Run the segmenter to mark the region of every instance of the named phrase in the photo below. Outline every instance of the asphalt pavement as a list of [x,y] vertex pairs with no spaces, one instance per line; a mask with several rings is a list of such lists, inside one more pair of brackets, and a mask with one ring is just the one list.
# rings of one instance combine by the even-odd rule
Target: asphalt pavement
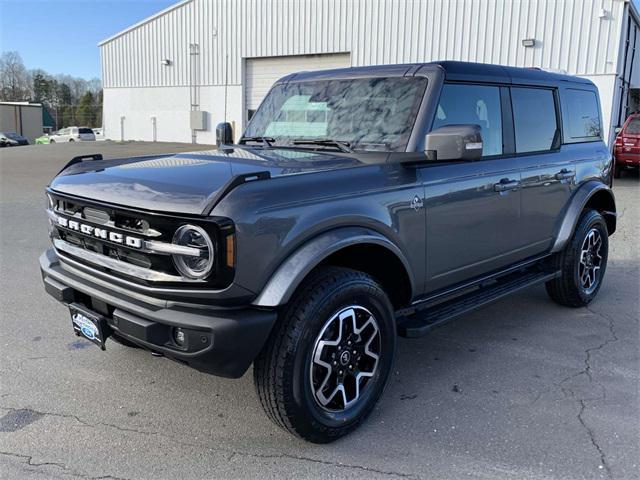
[[99,142],[0,149],[0,479],[97,478],[105,479],[302,478],[377,478],[640,479],[640,183],[637,176],[627,175],[614,186],[620,214],[618,231],[610,240],[611,251],[605,281],[597,299],[588,308],[570,309],[551,303],[542,287],[533,288],[464,317],[419,340],[400,339],[394,373],[380,404],[361,429],[334,444],[319,446],[303,442],[276,428],[263,413],[253,388],[251,371],[237,381],[205,375],[173,362],[109,341],[105,352],[73,335],[68,311],[43,291],[37,258],[48,245],[43,188],[71,156],[98,152],[113,157],[211,148],[191,145]]

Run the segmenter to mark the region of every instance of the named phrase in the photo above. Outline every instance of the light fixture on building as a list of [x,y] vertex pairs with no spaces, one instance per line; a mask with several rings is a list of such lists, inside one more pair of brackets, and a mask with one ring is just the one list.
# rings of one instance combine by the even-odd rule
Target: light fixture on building
[[599,12],[598,17],[601,19],[606,19],[609,17],[609,13],[606,9],[602,8],[601,8]]
[[536,40],[534,39],[523,39],[522,41],[522,45],[525,47],[535,47],[536,43]]
[[161,64],[164,66],[170,66],[172,63],[170,59],[166,59],[166,58],[161,60]]

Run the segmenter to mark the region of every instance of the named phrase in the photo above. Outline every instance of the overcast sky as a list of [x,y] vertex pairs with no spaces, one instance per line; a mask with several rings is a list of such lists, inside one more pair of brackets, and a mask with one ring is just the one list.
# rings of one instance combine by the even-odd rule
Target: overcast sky
[[[62,73],[87,78],[100,77],[100,58],[97,43],[125,28],[176,3],[179,0],[0,0],[0,51],[14,50],[19,52],[28,68],[41,68],[52,74]],[[640,4],[640,0],[633,0],[637,8]]]

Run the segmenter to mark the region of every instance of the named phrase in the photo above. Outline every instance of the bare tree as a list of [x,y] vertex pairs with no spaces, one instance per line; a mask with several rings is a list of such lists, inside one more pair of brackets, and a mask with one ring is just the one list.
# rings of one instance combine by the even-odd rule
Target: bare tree
[[11,51],[0,54],[0,99],[7,101],[23,101],[28,100],[31,95],[31,87],[30,76],[18,52]]

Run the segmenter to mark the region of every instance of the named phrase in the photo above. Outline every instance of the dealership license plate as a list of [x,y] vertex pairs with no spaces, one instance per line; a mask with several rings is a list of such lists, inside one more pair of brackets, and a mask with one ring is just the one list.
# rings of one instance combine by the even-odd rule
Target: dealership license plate
[[100,347],[103,350],[105,350],[105,342],[111,332],[105,318],[101,315],[76,305],[72,304],[70,310],[73,328],[76,335],[84,337]]

